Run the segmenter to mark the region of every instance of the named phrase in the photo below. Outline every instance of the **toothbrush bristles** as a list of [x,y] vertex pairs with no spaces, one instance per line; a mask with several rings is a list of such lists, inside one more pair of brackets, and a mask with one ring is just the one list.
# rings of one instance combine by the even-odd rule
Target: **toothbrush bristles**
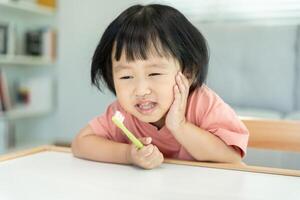
[[120,111],[116,111],[114,115],[120,122],[123,122],[125,117],[123,115]]

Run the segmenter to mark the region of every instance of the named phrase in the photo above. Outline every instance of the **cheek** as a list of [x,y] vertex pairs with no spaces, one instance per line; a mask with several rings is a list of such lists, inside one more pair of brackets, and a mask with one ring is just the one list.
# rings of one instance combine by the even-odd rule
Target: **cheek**
[[126,99],[127,96],[128,98],[128,90],[126,90],[126,86],[125,88],[124,84],[120,84],[117,80],[114,84],[115,84],[115,87],[116,95],[119,100]]
[[121,104],[122,108],[128,111],[128,105],[130,105],[130,96],[127,91],[128,90],[122,89],[116,89],[116,98],[117,98],[119,103]]
[[164,97],[165,96],[168,95],[173,94],[173,88],[176,83],[175,82],[175,78],[173,77],[167,77],[165,78],[161,78],[163,79],[153,81],[153,85],[154,83],[155,85],[154,89],[155,88],[162,92],[160,93],[165,93]]
[[126,90],[126,88],[121,86],[121,87],[116,88],[116,92],[118,100],[119,99],[128,99],[130,97],[128,87]]
[[156,86],[158,87],[156,87],[159,92],[160,100],[162,103],[163,101],[165,105],[168,106],[173,102],[174,94],[173,90],[175,83],[175,81],[171,81],[171,80],[168,82],[162,83],[158,85]]
[[172,87],[174,86],[176,81],[175,80],[175,74],[174,76],[170,75],[162,77],[161,77],[157,79],[153,80],[153,83],[157,85],[168,87]]
[[119,79],[115,80],[114,79],[114,84],[116,92],[118,91],[119,92],[123,92],[125,88],[129,87],[128,86],[128,84],[125,80],[125,82]]

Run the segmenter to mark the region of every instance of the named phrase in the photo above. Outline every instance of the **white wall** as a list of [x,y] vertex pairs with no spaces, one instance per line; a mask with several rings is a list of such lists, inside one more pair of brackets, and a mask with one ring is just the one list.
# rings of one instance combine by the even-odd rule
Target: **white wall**
[[56,68],[57,82],[57,102],[56,109],[52,114],[38,118],[21,120],[16,123],[16,135],[17,143],[21,145],[29,143],[40,144],[54,142],[58,140],[66,141],[70,141],[79,130],[87,124],[90,119],[104,111],[106,107],[114,98],[107,90],[105,96],[90,85],[90,66],[93,53],[102,33],[109,23],[122,11],[129,6],[134,4],[138,1],[128,0],[121,1],[115,0],[106,1],[102,0],[89,0],[84,2],[77,0],[59,0],[57,21],[58,25],[58,60]]

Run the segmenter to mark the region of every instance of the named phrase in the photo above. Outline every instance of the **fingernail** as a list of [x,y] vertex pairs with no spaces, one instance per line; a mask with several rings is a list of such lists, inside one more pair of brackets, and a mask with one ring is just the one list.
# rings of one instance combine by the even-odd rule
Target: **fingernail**
[[149,143],[151,142],[152,138],[150,137],[148,137],[146,141]]

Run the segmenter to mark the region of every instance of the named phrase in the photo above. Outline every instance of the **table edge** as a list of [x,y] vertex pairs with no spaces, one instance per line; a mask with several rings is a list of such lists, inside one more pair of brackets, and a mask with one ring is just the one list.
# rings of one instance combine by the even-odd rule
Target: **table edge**
[[[198,162],[192,161],[188,161],[172,159],[166,159],[165,158],[164,163],[172,164],[185,165],[202,167],[222,169],[229,170],[233,170],[249,172],[269,174],[289,176],[293,176],[300,177],[300,170],[296,170],[277,168],[266,167],[247,165],[243,163],[240,164],[224,163]],[[2,162],[14,159],[21,157],[27,156],[38,153],[48,151],[58,152],[71,153],[71,148],[69,147],[64,147],[52,145],[44,145],[42,146],[11,153],[3,155],[0,156],[0,162]]]

